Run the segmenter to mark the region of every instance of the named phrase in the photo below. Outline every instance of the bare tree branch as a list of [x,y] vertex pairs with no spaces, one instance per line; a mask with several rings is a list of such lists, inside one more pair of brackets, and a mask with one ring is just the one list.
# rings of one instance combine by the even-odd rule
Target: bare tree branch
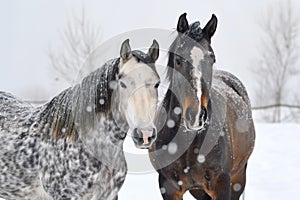
[[274,105],[270,105],[260,106],[252,107],[252,110],[263,110],[273,108],[284,107],[289,108],[293,108],[300,109],[300,105],[296,105],[284,104],[272,104]]
[[[273,108],[268,112],[264,112],[265,118],[273,122],[280,122],[287,117],[282,113],[282,108],[286,107],[291,108],[298,108],[298,106],[292,106],[296,103],[291,101],[290,95],[291,91],[288,87],[292,77],[299,75],[299,68],[297,65],[299,58],[297,42],[300,34],[299,29],[300,26],[290,1],[287,3],[279,2],[274,4],[269,8],[266,16],[259,23],[264,34],[262,41],[262,48],[259,49],[260,55],[257,59],[257,68],[253,71],[259,84],[257,88],[257,97],[256,101],[261,105],[269,105],[267,106],[257,106],[253,109],[266,109]],[[283,102],[290,102],[287,104],[283,104]]]
[[[83,7],[79,16],[73,14],[69,20],[65,28],[61,34],[61,44],[62,48],[58,48],[49,50],[48,55],[50,62],[51,66],[59,73],[60,77],[66,81],[71,85],[77,77],[81,69],[83,64],[95,49],[99,45],[101,40],[100,27],[93,24],[89,21],[86,15],[85,9]],[[93,60],[89,58],[89,62],[93,62]]]

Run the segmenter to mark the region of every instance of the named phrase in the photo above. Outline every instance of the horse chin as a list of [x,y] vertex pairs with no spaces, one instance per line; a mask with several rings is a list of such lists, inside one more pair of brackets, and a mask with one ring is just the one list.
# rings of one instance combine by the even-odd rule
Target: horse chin
[[186,120],[185,123],[184,123],[186,131],[198,131],[203,129],[204,128],[204,124],[203,126],[204,122],[200,123],[203,125],[199,126],[191,126]]
[[198,131],[204,128],[202,127],[204,126],[199,126],[195,127],[186,127],[186,130],[189,131]]
[[149,144],[145,145],[139,145],[135,144],[135,147],[139,149],[149,149],[151,145],[152,144],[147,145]]

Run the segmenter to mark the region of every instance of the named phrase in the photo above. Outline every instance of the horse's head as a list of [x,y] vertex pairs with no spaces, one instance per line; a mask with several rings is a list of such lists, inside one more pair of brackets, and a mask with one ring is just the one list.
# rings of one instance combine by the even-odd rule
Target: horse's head
[[119,71],[117,79],[118,84],[117,89],[119,100],[119,110],[126,120],[129,126],[129,130],[132,131],[132,137],[135,144],[138,148],[149,148],[152,143],[156,138],[157,134],[153,121],[157,110],[158,94],[157,90],[160,82],[160,79],[154,64],[159,55],[159,44],[154,40],[152,45],[149,49],[147,54],[140,51],[131,51],[129,43],[129,38],[122,43],[120,54],[120,60]]
[[212,15],[212,17],[202,30],[199,22],[195,22],[189,26],[186,16],[186,12],[179,17],[177,28],[178,35],[170,48],[168,67],[172,69],[172,73],[169,74],[171,83],[172,91],[174,89],[182,108],[182,115],[185,127],[189,130],[198,130],[202,128],[207,118],[207,112],[209,97],[209,93],[212,80],[212,68],[215,61],[214,53],[211,47],[211,38],[214,34],[217,26],[217,19],[215,15]]

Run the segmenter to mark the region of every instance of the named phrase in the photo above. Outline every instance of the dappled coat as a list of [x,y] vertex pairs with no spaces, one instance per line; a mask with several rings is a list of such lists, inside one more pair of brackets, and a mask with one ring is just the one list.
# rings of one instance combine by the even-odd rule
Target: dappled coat
[[118,191],[123,183],[127,169],[122,147],[126,132],[116,125],[109,113],[109,108],[106,104],[110,95],[109,82],[113,80],[118,69],[119,59],[111,61],[87,77],[79,84],[62,92],[47,104],[36,108],[7,93],[0,92],[0,198],[37,200],[48,199],[106,199],[116,199]]

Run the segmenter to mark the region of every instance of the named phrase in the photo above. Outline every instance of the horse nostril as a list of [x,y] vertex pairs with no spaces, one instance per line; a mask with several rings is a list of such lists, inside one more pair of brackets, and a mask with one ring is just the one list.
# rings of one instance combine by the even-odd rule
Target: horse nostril
[[143,136],[141,130],[137,128],[136,127],[133,131],[133,137],[134,141],[139,142],[137,143],[142,143],[143,141]]
[[189,124],[193,125],[194,124],[196,119],[195,120],[197,112],[195,111],[190,107],[188,107],[186,111],[186,119],[189,123]]
[[201,122],[205,122],[207,119],[207,108],[203,107],[201,109],[200,116],[198,117],[200,117],[199,121]]
[[155,128],[153,128],[152,134],[153,135],[148,138],[148,143],[151,144],[157,137],[157,132]]

